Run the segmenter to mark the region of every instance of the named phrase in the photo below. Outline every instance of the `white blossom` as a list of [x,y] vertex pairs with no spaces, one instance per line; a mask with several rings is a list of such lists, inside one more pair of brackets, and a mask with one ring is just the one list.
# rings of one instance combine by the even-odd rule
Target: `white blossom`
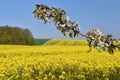
[[63,27],[67,26],[65,25],[67,24],[58,24],[58,26]]
[[70,21],[70,17],[69,16],[65,16],[65,19],[68,23]]

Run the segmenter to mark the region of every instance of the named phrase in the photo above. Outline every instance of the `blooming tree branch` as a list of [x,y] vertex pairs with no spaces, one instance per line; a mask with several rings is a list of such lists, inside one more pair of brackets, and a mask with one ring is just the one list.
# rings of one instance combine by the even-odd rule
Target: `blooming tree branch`
[[62,32],[64,36],[68,35],[72,38],[77,37],[79,35],[80,35],[87,38],[88,44],[89,42],[89,47],[92,48],[92,47],[96,48],[100,50],[106,50],[110,53],[114,53],[114,49],[116,48],[120,49],[120,45],[115,45],[114,43],[114,39],[112,39],[112,35],[107,34],[109,35],[102,34],[102,32],[97,28],[94,29],[86,33],[86,35],[82,34],[80,31],[80,27],[78,23],[74,21],[71,21],[69,16],[67,15],[66,11],[62,10],[63,9],[53,7],[49,7],[45,5],[42,4],[38,5],[40,4],[36,4],[36,8],[33,12],[33,13],[35,17],[36,18],[40,20],[42,20],[46,23],[48,22],[52,23],[51,22],[55,25],[57,29],[61,31],[61,34]]

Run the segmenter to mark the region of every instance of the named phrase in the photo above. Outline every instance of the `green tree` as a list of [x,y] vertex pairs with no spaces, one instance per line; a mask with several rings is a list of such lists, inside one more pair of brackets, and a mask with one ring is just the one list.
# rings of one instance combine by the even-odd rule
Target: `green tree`
[[35,42],[34,38],[29,29],[23,29],[19,27],[4,26],[0,26],[0,44],[13,44],[26,45],[31,45],[35,44]]
[[29,29],[25,29],[23,30],[24,36],[25,44],[30,45],[31,45],[35,43],[34,39]]

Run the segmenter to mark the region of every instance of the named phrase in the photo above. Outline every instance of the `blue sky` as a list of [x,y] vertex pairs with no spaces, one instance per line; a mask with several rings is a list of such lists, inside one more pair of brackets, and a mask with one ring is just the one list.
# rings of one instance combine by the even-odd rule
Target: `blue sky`
[[[77,21],[80,25],[81,29],[81,33],[85,33],[90,30],[97,27],[104,33],[106,34],[109,33],[113,34],[115,38],[120,38],[120,0],[1,0],[0,3],[0,26],[6,25],[13,26],[17,26],[30,29],[30,30],[35,38],[67,38],[69,37],[64,37],[62,33],[56,29],[54,25],[49,23],[45,24],[44,23],[43,21],[35,19],[32,13],[35,8],[35,4],[44,4],[49,6],[50,7],[54,7],[61,8],[65,10],[66,10],[72,21]],[[78,38],[84,38],[80,36],[79,36]]]

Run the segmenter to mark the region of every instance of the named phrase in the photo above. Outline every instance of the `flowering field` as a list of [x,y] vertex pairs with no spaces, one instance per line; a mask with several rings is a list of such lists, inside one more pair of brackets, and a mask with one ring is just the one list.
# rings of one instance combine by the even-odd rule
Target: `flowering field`
[[51,39],[47,41],[44,45],[51,46],[49,45],[62,46],[88,46],[88,44],[87,40],[77,40],[63,39],[57,39],[53,38],[55,39]]
[[0,45],[0,80],[120,80],[120,54],[117,50],[113,55],[106,52],[98,52],[97,50],[93,49],[92,52],[88,53],[89,48],[86,46],[32,46],[6,45]]

